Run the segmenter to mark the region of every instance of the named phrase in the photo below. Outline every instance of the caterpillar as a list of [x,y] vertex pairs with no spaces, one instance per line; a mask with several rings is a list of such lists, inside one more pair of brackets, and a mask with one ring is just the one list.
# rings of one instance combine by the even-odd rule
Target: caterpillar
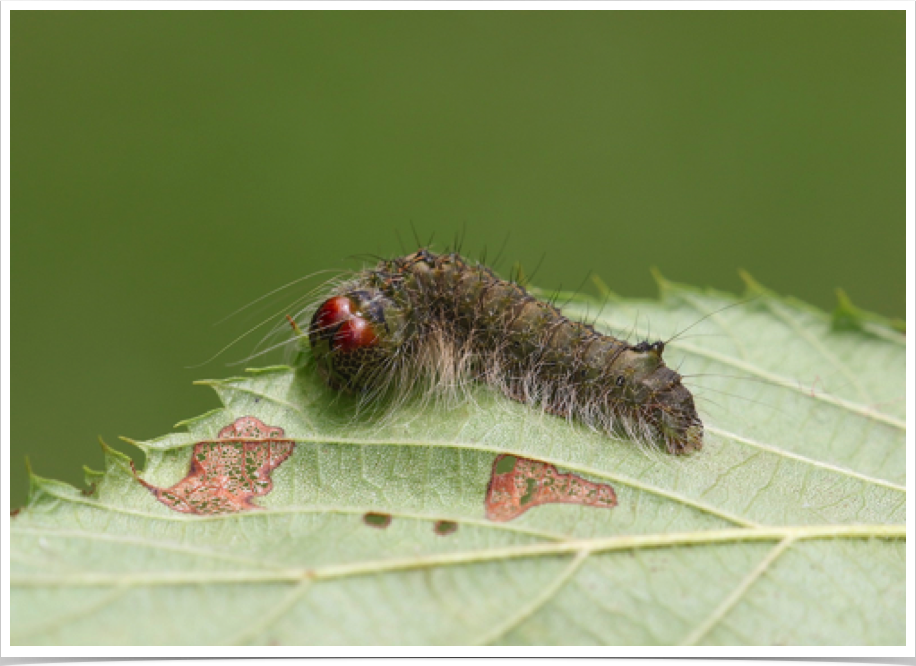
[[620,431],[638,441],[654,441],[674,455],[701,449],[704,431],[690,391],[681,383],[681,376],[663,362],[664,341],[631,343],[596,331],[593,326],[565,318],[558,308],[531,295],[522,285],[501,279],[489,267],[469,262],[456,253],[436,254],[422,248],[406,256],[385,260],[337,285],[323,299],[309,320],[307,336],[290,317],[294,329],[310,346],[318,373],[331,389],[353,394],[376,395],[396,386],[400,390],[423,383],[434,392],[446,393],[470,380],[484,382],[514,400],[541,407],[551,414],[580,421],[609,435]]

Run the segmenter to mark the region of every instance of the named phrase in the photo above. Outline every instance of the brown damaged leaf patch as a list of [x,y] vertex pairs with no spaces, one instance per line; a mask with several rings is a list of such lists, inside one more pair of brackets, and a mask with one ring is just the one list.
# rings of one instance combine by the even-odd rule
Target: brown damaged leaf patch
[[393,517],[389,514],[370,512],[363,515],[363,520],[365,524],[371,527],[382,529],[387,528],[391,523]]
[[290,456],[295,446],[293,441],[283,439],[285,432],[282,428],[269,426],[253,416],[245,416],[220,430],[217,440],[197,442],[194,447],[188,476],[169,488],[159,488],[137,478],[159,501],[175,511],[204,515],[230,513],[260,508],[250,500],[268,494],[272,488],[271,472]]
[[610,485],[590,482],[575,474],[560,474],[555,466],[539,461],[502,453],[494,461],[485,501],[487,519],[502,523],[514,519],[533,507],[550,503],[568,503],[596,507],[611,508],[617,505],[616,493]]
[[438,520],[434,525],[434,533],[440,536],[447,536],[456,532],[458,528],[458,524],[456,522],[444,520]]

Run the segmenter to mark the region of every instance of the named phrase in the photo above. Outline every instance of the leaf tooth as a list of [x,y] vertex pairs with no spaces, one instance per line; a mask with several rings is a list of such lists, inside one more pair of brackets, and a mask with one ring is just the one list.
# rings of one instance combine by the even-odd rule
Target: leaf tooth
[[746,297],[766,296],[772,296],[773,292],[764,286],[754,278],[753,278],[749,272],[744,269],[738,269],[738,275],[745,284],[746,289],[745,294]]
[[220,407],[208,411],[200,415],[184,419],[178,422],[173,426],[176,428],[185,428],[189,430],[191,426],[196,425],[226,411],[224,407]]
[[654,265],[650,267],[650,272],[659,290],[659,296],[661,300],[665,300],[666,296],[676,289],[677,285],[663,276],[658,267]]
[[287,365],[274,365],[272,366],[268,366],[261,368],[246,368],[245,372],[255,375],[278,374],[282,374],[295,369]]

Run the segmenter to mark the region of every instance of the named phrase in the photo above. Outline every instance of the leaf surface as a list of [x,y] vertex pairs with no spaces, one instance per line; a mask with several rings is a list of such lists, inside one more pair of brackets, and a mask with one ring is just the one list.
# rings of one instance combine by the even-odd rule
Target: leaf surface
[[[221,459],[219,470],[237,467],[227,506],[260,508],[207,515],[184,513],[139,482],[126,456],[107,448],[104,472],[88,472],[91,493],[33,475],[30,503],[11,523],[11,633],[13,644],[775,644],[904,644],[905,640],[905,343],[903,335],[878,321],[850,327],[847,307],[842,327],[820,312],[751,285],[751,301],[662,282],[660,302],[572,299],[563,312],[626,339],[666,337],[697,323],[666,347],[666,361],[686,376],[708,430],[703,450],[676,458],[604,436],[479,388],[461,405],[408,403],[381,418],[356,412],[351,400],[331,393],[308,369],[270,368],[211,383],[224,407],[182,424],[186,431],[138,443],[149,458],[141,479],[151,487],[185,493],[192,457],[224,455],[227,428],[246,416],[277,430],[294,447],[268,464],[264,456]],[[580,489],[612,486],[616,507],[547,502],[501,523],[487,518],[486,499],[496,457],[506,454],[555,468],[554,479],[581,479]],[[194,488],[205,487],[210,469],[197,469]],[[231,441],[240,447],[257,441],[243,436]]]

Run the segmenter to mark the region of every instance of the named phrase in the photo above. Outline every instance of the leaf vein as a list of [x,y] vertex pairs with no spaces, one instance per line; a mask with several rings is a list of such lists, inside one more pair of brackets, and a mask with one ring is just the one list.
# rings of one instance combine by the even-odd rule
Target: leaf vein
[[527,604],[489,632],[474,642],[475,645],[489,645],[508,633],[521,624],[548,603],[580,568],[591,553],[587,550],[582,550],[577,553],[568,566],[563,569],[558,576]]
[[785,551],[796,540],[791,536],[787,536],[778,543],[767,555],[736,587],[713,611],[710,615],[682,640],[680,644],[686,646],[695,645],[711,631],[741,599],[746,592]]
[[900,492],[906,493],[906,487],[886,480],[870,476],[836,465],[814,459],[795,453],[713,426],[706,426],[706,430],[710,432],[726,438],[770,453],[801,462],[805,464],[824,469],[872,484],[884,487]]

